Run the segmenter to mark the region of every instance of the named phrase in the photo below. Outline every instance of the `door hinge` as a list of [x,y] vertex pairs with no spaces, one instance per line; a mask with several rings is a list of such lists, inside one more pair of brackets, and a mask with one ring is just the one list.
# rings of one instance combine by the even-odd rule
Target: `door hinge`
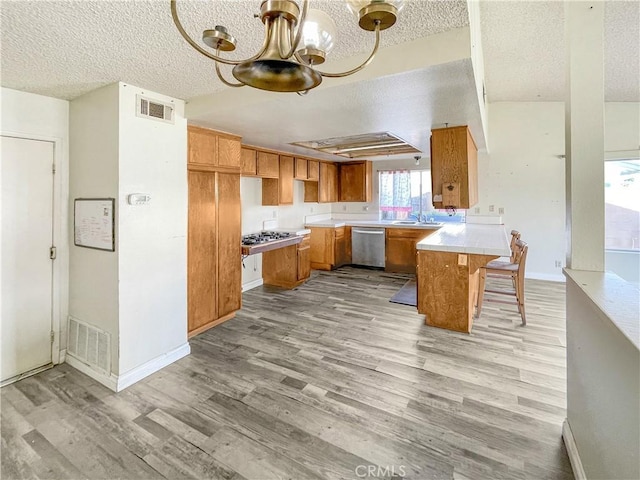
[[50,336],[51,342],[53,345],[55,337],[55,333],[54,331],[50,331]]
[[52,164],[52,173],[55,174],[56,172],[56,165],[54,164]]
[[57,250],[55,246],[51,246],[50,249],[50,259],[54,260],[55,259],[56,259],[57,254]]

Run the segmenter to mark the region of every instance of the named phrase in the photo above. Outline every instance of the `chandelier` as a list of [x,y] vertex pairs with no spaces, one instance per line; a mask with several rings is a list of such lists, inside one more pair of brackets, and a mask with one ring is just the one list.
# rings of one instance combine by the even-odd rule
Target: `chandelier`
[[[323,77],[335,78],[348,76],[365,68],[373,59],[379,48],[380,32],[395,24],[398,12],[402,7],[402,0],[346,0],[347,7],[357,18],[360,29],[375,32],[375,42],[372,52],[362,64],[345,72],[333,73],[319,71],[314,67],[323,63],[327,54],[333,48],[337,29],[331,17],[322,11],[308,8],[308,0],[303,0],[301,9],[295,0],[264,0],[261,5],[259,17],[264,25],[265,35],[263,44],[257,54],[248,59],[237,60],[221,57],[219,52],[230,52],[236,48],[236,40],[224,26],[216,26],[203,32],[202,41],[216,53],[205,50],[188,35],[178,17],[176,0],[171,0],[171,12],[174,23],[185,40],[198,52],[215,61],[216,74],[225,85],[232,87],[241,87],[246,85],[263,90],[304,94],[321,83]],[[221,74],[220,64],[233,65],[232,74],[239,83],[226,80]]]

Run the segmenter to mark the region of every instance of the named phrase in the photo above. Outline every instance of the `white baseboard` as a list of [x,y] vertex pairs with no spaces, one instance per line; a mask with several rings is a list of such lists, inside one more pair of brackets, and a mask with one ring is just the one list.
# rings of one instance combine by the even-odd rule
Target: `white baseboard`
[[117,385],[117,392],[121,391],[129,386],[146,377],[160,370],[166,366],[182,358],[190,353],[190,346],[188,342],[173,350],[157,357],[125,373],[118,376]]
[[263,280],[264,279],[260,278],[242,285],[242,292],[244,292],[250,290],[259,286],[263,285]]
[[569,424],[567,418],[563,423],[562,436],[574,474],[574,478],[577,480],[587,480],[575,441]]
[[80,360],[70,355],[66,355],[65,362],[69,365],[102,384],[113,391],[117,391],[117,376],[112,374],[108,375],[91,367]]
[[59,359],[57,363],[58,364],[60,364],[65,363],[67,350],[66,348],[59,351]]
[[537,273],[526,273],[525,276],[526,279],[549,281],[565,283],[566,279],[562,273],[558,274],[553,274]]
[[190,353],[190,345],[186,343],[173,350],[157,357],[121,375],[108,375],[91,367],[73,356],[67,355],[65,360],[68,364],[102,384],[113,391],[117,392],[121,391],[142,379],[160,370],[166,366],[182,358]]

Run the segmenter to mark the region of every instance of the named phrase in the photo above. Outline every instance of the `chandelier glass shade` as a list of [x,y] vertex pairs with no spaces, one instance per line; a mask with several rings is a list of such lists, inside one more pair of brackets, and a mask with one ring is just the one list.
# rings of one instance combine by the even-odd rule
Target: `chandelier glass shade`
[[[177,10],[177,0],[171,0],[171,10],[173,21],[181,35],[196,51],[215,61],[216,74],[224,84],[231,87],[249,86],[260,89],[278,92],[297,92],[302,94],[319,85],[324,77],[344,77],[360,71],[372,61],[379,48],[381,31],[393,25],[402,6],[402,0],[347,0],[346,5],[355,15],[361,28],[375,33],[375,43],[372,51],[366,60],[351,70],[338,73],[323,72],[316,69],[317,65],[324,63],[326,56],[334,47],[337,35],[337,28],[331,17],[323,11],[308,8],[308,0],[303,0],[301,8],[295,0],[263,0],[258,17],[264,25],[264,41],[259,51],[252,58],[237,60],[222,57],[219,53],[234,51],[237,41],[224,26],[216,26],[203,32],[201,41],[214,52],[206,50],[190,37],[181,24]],[[233,65],[232,74],[239,83],[226,80],[220,70],[220,64]]]

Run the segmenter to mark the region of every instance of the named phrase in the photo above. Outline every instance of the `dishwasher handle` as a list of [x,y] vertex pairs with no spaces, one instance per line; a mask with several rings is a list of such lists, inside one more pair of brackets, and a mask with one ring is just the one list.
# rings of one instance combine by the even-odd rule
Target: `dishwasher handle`
[[356,229],[352,230],[352,233],[366,234],[377,235],[384,235],[385,231],[383,230],[354,230]]

